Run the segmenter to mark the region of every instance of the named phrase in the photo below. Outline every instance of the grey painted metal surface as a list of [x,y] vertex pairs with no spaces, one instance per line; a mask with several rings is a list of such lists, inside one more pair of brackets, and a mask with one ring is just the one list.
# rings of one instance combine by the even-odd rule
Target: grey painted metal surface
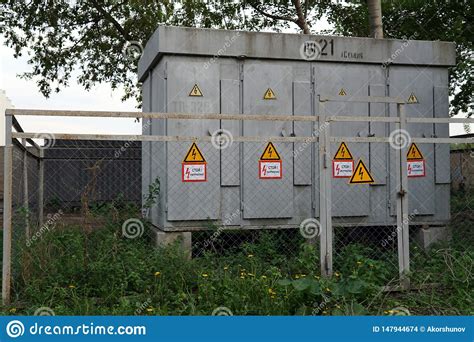
[[190,55],[232,57],[244,56],[250,59],[301,60],[300,47],[306,40],[316,40],[325,48],[321,57],[321,61],[333,61],[345,63],[372,63],[379,64],[391,60],[393,64],[453,66],[455,59],[454,43],[435,41],[416,41],[362,38],[351,38],[345,37],[271,33],[186,28],[159,26],[146,45],[144,53],[139,63],[139,77],[142,82],[147,76],[147,71],[152,68],[158,63],[163,55]]
[[[347,179],[331,179],[334,226],[353,224],[372,226],[396,224],[396,208],[395,155],[386,138],[396,127],[396,101],[406,101],[413,91],[420,103],[406,106],[407,118],[448,118],[447,66],[454,64],[454,44],[442,42],[409,41],[315,36],[159,27],[147,45],[139,64],[139,77],[144,83],[145,112],[237,114],[319,116],[319,97],[338,98],[340,90],[344,89],[348,103],[327,103],[325,117],[347,117],[386,117],[385,121],[369,122],[331,122],[330,153],[334,155],[339,145],[333,137],[354,137],[347,142],[355,160],[363,159],[376,180],[376,185],[350,186]],[[208,225],[207,220],[222,221],[227,226],[252,228],[260,226],[283,227],[298,226],[301,221],[309,217],[319,217],[319,144],[315,142],[274,143],[283,160],[283,178],[278,180],[262,180],[258,178],[258,161],[266,143],[235,142],[228,149],[217,150],[208,142],[197,142],[207,161],[208,181],[200,183],[183,183],[181,179],[181,162],[190,146],[190,142],[145,142],[143,152],[143,188],[145,192],[149,181],[159,177],[162,187],[159,204],[152,212],[152,222],[163,230],[191,230]],[[218,129],[224,129],[234,136],[318,137],[325,130],[320,122],[151,119],[151,131],[146,127],[143,133],[165,136],[209,136]],[[410,213],[416,209],[419,214],[412,220],[425,223],[442,223],[449,219],[449,198],[438,194],[449,192],[449,160],[444,146],[420,142],[427,164],[427,177],[408,180]],[[448,137],[447,123],[430,124],[411,121],[406,128],[415,139]],[[300,53],[300,46],[310,39],[326,44],[325,54],[312,61],[304,60]],[[390,103],[364,103],[366,96],[388,96],[401,99]],[[263,96],[269,87],[275,92],[276,99],[264,101]],[[196,83],[204,95],[197,97],[188,95]],[[370,142],[363,138],[376,139],[381,142]],[[359,97],[358,104],[350,101]]]

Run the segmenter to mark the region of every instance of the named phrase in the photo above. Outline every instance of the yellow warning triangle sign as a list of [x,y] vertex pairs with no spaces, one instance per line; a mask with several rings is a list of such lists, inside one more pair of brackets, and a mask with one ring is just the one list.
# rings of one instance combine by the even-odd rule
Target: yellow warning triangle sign
[[345,88],[341,88],[338,94],[340,96],[346,96],[347,94],[345,90],[343,89]]
[[269,142],[266,147],[263,153],[260,158],[260,160],[281,160],[280,156],[272,143],[273,142]]
[[419,103],[417,98],[413,92],[412,92],[408,99],[407,103],[411,104],[415,103]]
[[424,158],[420,150],[415,143],[412,143],[407,153],[407,160],[417,160],[424,159]]
[[338,160],[338,159],[341,160],[341,159],[346,160],[352,160],[353,158],[353,157],[345,142],[342,142],[339,147],[333,159]]
[[193,96],[202,97],[203,95],[200,89],[197,84],[195,84],[192,89],[190,93],[189,92],[189,96]]
[[263,99],[267,100],[271,100],[276,99],[276,96],[274,92],[271,88],[268,88],[265,93]]
[[350,180],[349,184],[370,184],[375,182],[373,178],[365,165],[362,160],[359,160],[359,161]]
[[202,162],[200,163],[206,162],[204,157],[200,150],[196,144],[197,143],[193,143],[187,153],[185,158],[184,158],[183,162]]

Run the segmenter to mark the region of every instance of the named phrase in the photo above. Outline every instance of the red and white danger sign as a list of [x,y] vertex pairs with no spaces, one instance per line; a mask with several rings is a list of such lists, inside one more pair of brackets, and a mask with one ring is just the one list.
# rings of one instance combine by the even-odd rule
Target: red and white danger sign
[[205,163],[182,163],[182,181],[185,182],[206,182],[207,180],[207,164]]
[[407,176],[410,177],[424,177],[426,176],[425,167],[425,160],[423,159],[421,160],[408,160],[407,163]]
[[354,168],[354,160],[333,160],[333,177],[336,178],[349,178],[352,176]]
[[281,179],[282,177],[282,161],[280,160],[270,161],[260,160],[259,163],[259,178],[262,179]]

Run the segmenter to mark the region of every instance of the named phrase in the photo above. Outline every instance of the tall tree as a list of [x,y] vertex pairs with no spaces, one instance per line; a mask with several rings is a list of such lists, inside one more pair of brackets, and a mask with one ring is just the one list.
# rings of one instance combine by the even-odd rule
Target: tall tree
[[379,39],[383,38],[382,12],[381,0],[367,0],[367,4],[369,16],[370,27],[371,37]]
[[[164,0],[0,0],[0,33],[5,39],[5,44],[13,48],[16,56],[27,53],[32,69],[21,76],[36,81],[41,92],[46,96],[68,85],[74,70],[78,72],[78,82],[88,90],[96,83],[106,82],[115,88],[120,86],[125,88],[124,99],[135,96],[139,99],[139,87],[136,80],[137,60],[142,48],[159,24],[212,28],[255,30],[270,29],[274,31],[291,28],[306,33],[321,31],[317,24],[324,14],[334,26],[332,33],[349,36],[372,36],[378,38],[383,36],[380,6],[380,0],[359,1],[352,4],[335,2],[328,0],[248,0],[240,2],[230,1]],[[387,0],[382,2],[386,37],[391,38],[414,37],[415,32],[417,39],[456,41],[458,58],[456,67],[451,70],[450,92],[454,97],[452,103],[452,113],[463,111],[473,115],[472,93],[474,88],[473,75],[472,2],[453,1]]]
[[[473,13],[474,3],[469,1],[456,1],[384,0],[382,4],[386,38],[451,41],[456,43],[456,66],[450,68],[450,90],[451,102],[450,115],[465,113],[470,117],[474,115],[474,105],[473,101],[474,87],[474,42]],[[333,3],[328,11],[328,19],[335,27],[335,33],[347,36],[368,36],[370,33],[366,24],[369,15],[367,6],[363,4],[346,5]]]

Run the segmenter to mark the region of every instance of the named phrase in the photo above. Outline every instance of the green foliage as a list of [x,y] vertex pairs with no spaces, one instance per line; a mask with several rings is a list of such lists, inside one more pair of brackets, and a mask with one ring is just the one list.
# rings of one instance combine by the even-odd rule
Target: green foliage
[[[437,40],[455,42],[457,55],[456,65],[450,69],[450,81],[449,90],[452,97],[451,104],[451,115],[462,113],[472,116],[474,112],[473,96],[474,92],[473,72],[474,62],[472,58],[474,52],[473,39],[473,26],[474,9],[473,2],[465,1],[438,1],[406,0],[388,1],[382,1],[382,12],[385,38],[428,40]],[[335,25],[337,33],[347,36],[368,36],[369,31],[367,6],[362,2],[353,5],[341,4],[333,4],[328,12],[329,22]]]
[[179,243],[163,248],[152,248],[146,235],[132,239],[122,236],[122,224],[130,215],[126,206],[117,211],[118,204],[95,211],[94,215],[110,217],[103,228],[94,230],[84,239],[84,231],[75,227],[47,232],[29,247],[21,249],[21,262],[14,284],[15,300],[12,307],[4,308],[4,314],[32,314],[37,307],[48,306],[58,315],[99,315],[103,314],[124,315],[208,315],[218,307],[228,307],[235,315],[350,315],[385,314],[397,306],[407,307],[412,313],[429,314],[472,314],[474,255],[472,235],[466,235],[472,226],[472,222],[459,231],[463,238],[455,238],[451,244],[440,245],[426,252],[413,247],[412,264],[418,271],[412,277],[414,285],[436,282],[441,285],[422,292],[395,294],[384,293],[381,288],[389,282],[392,262],[383,256],[376,260],[368,257],[375,254],[371,248],[353,243],[341,249],[335,262],[337,268],[332,278],[321,278],[319,272],[319,252],[314,245],[302,243],[298,252],[291,256],[284,253],[286,248],[274,233],[262,234],[259,240],[246,243],[223,254],[208,252],[201,257],[188,260]]
[[[224,1],[149,1],[137,0],[118,2],[114,0],[88,0],[66,1],[34,0],[21,1],[13,0],[2,0],[0,4],[0,32],[5,38],[5,44],[13,48],[17,57],[27,52],[32,69],[21,76],[30,79],[35,79],[40,90],[46,97],[68,85],[72,75],[78,74],[78,83],[88,90],[96,83],[109,83],[113,89],[122,86],[126,90],[123,99],[134,97],[141,103],[139,87],[136,77],[138,58],[145,44],[159,24],[193,27],[249,30],[253,31],[268,30],[278,31],[291,28],[301,31],[305,22],[313,32],[319,32],[318,23],[324,14],[336,29],[328,32],[350,36],[369,36],[369,28],[367,4],[362,1],[349,4],[340,2],[312,0],[302,1],[274,1],[250,0],[242,2]],[[473,50],[472,27],[473,7],[470,1],[443,1],[400,0],[396,1],[383,1],[383,19],[386,38],[402,38],[453,41],[457,43],[457,65],[451,69],[450,93],[453,97],[451,104],[451,115],[463,112],[473,115]],[[301,3],[301,13],[296,10],[296,3]]]
[[149,210],[150,209],[157,203],[159,194],[160,194],[160,182],[159,178],[156,178],[148,187],[148,191],[146,195],[144,195],[142,208],[145,210]]

